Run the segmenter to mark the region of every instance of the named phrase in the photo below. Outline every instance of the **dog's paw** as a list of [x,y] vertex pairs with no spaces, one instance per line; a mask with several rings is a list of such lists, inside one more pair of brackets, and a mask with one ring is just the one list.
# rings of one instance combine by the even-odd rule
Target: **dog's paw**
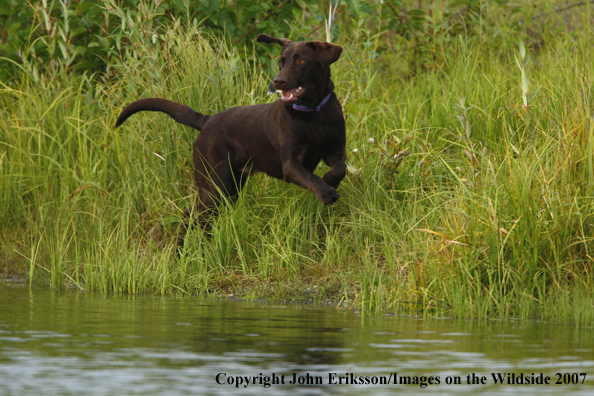
[[325,187],[323,191],[319,191],[317,195],[321,202],[326,205],[329,204],[336,202],[339,199],[340,195],[333,187],[327,186]]

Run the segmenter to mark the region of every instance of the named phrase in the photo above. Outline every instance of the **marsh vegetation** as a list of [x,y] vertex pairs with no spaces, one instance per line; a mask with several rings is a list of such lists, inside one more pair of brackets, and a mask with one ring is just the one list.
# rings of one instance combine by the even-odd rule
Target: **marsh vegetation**
[[[594,46],[590,3],[565,9],[555,2],[540,1],[517,10],[508,2],[469,1],[460,6],[432,1],[418,16],[412,3],[393,1],[388,6],[359,2],[359,13],[350,1],[335,22],[334,41],[346,49],[331,71],[346,117],[349,174],[339,187],[340,201],[323,207],[312,193],[260,174],[252,176],[237,200],[222,207],[207,238],[198,228],[190,230],[182,256],[177,259],[175,242],[184,209],[195,206],[196,192],[192,181],[191,144],[197,132],[156,113],[137,115],[116,131],[113,124],[124,105],[142,97],[166,97],[209,115],[232,106],[269,102],[277,98],[266,95],[277,49],[257,48],[252,39],[267,26],[261,23],[245,38],[223,34],[195,17],[163,14],[158,25],[150,14],[160,2],[143,2],[129,21],[125,10],[107,7],[102,11],[114,21],[126,50],[117,47],[97,64],[77,67],[74,40],[68,41],[64,18],[53,17],[47,1],[37,4],[40,39],[19,41],[19,54],[5,49],[3,78],[0,85],[0,262],[5,273],[18,274],[53,288],[75,287],[105,292],[169,294],[328,301],[372,313],[409,310],[465,317],[541,317],[588,324],[593,320],[594,178]],[[306,3],[279,32],[293,38],[325,40],[324,28],[309,34],[328,10]]]

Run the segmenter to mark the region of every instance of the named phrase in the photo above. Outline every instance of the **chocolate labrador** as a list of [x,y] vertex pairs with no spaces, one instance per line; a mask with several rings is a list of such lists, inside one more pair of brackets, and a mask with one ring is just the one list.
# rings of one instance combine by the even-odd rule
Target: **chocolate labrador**
[[[280,44],[282,48],[279,64],[280,71],[274,78],[271,87],[280,92],[280,99],[268,104],[233,107],[213,115],[204,115],[185,105],[159,98],[141,99],[130,104],[121,113],[116,123],[116,128],[132,115],[140,111],[159,111],[167,114],[178,122],[202,131],[193,144],[193,159],[195,167],[195,180],[199,190],[199,218],[205,222],[206,214],[219,204],[222,194],[229,197],[237,194],[250,174],[260,171],[274,177],[297,185],[314,193],[323,204],[334,203],[340,196],[336,189],[346,173],[345,132],[345,123],[341,105],[335,93],[329,66],[340,58],[342,47],[326,42],[296,42],[283,38],[275,38],[262,34],[257,37],[258,42]],[[322,159],[331,169],[322,177],[312,174]]]

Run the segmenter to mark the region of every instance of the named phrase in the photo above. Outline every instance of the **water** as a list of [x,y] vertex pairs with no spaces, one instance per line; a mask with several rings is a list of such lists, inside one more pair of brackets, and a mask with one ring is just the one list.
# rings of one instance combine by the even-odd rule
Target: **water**
[[[461,394],[594,394],[594,329],[532,321],[470,321],[402,316],[363,317],[352,312],[329,307],[284,305],[274,303],[206,302],[191,298],[171,299],[142,296],[105,296],[83,292],[38,290],[0,284],[0,395],[214,395],[218,394],[277,395],[316,395]],[[549,377],[551,384],[495,384],[491,373],[510,373]],[[402,385],[398,382],[403,375],[419,381],[415,384]],[[290,385],[294,375],[313,385]],[[274,374],[278,382],[265,388],[266,379]],[[256,377],[256,383],[245,384],[245,376]],[[468,384],[467,376],[473,373],[477,384]],[[560,379],[571,384],[557,384],[558,374],[568,374]],[[351,373],[357,382],[362,378],[363,384],[352,384]],[[383,379],[390,380],[390,384],[379,384]],[[460,379],[460,384],[445,384]]]

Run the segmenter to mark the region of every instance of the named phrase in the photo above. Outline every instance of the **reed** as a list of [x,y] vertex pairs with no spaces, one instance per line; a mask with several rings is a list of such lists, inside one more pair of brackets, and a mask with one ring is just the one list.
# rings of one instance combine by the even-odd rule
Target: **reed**
[[0,249],[5,268],[28,275],[32,283],[110,292],[216,296],[326,301],[370,313],[402,311],[468,317],[537,317],[587,324],[594,320],[592,268],[594,210],[593,47],[587,33],[551,35],[537,55],[518,42],[497,51],[483,45],[478,37],[459,38],[444,55],[442,67],[404,76],[408,61],[389,51],[378,57],[371,37],[362,29],[356,36],[368,46],[352,42],[332,71],[347,119],[349,173],[340,186],[341,199],[334,205],[323,207],[311,193],[261,174],[253,175],[237,199],[222,207],[208,238],[196,228],[189,231],[185,250],[177,258],[175,241],[184,209],[195,205],[197,195],[192,180],[191,145],[197,131],[177,124],[162,114],[140,113],[115,130],[115,119],[125,104],[142,97],[159,96],[185,103],[208,115],[232,106],[272,101],[265,93],[270,79],[251,52],[218,39],[203,37],[197,28],[170,26],[159,45],[139,41],[136,56],[120,60],[117,74],[109,79],[71,73],[40,86],[24,71],[19,80],[0,84]]

